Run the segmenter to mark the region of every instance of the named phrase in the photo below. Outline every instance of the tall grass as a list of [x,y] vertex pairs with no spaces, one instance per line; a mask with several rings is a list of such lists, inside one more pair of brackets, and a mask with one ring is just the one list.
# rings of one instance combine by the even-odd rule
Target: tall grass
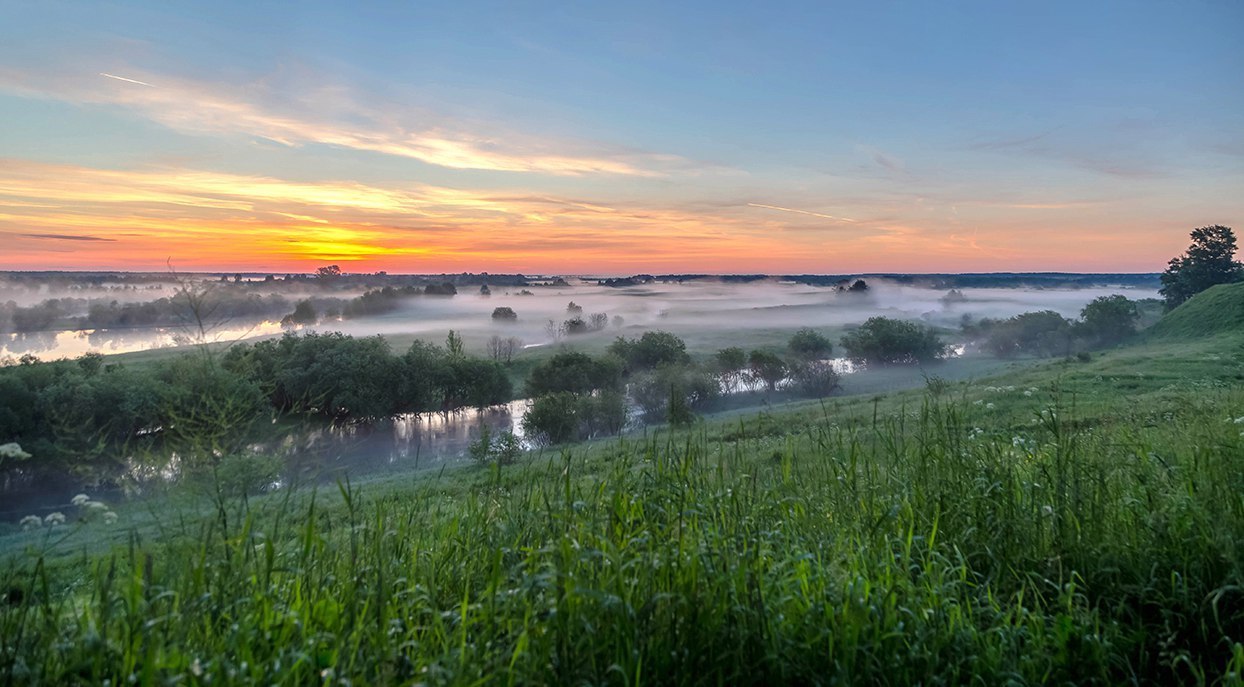
[[832,684],[1239,683],[1244,664],[1244,430],[1224,413],[1244,406],[1239,393],[1220,392],[1157,424],[1088,426],[1069,399],[1056,398],[1018,426],[981,431],[983,407],[933,394],[917,404],[847,419],[829,411],[790,427],[786,416],[763,416],[722,432],[663,433],[550,455],[511,468],[464,470],[450,479],[243,500],[218,499],[211,517],[165,517],[156,532],[133,532],[123,546],[51,559],[39,550],[13,560],[0,575],[0,684],[397,684]]

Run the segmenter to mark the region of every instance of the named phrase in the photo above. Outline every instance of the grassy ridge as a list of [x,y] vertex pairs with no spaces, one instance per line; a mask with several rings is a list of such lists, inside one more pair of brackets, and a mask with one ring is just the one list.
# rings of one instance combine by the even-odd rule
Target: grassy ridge
[[1244,282],[1229,284],[1220,284],[1198,294],[1168,313],[1146,332],[1150,340],[1188,340],[1194,338],[1244,332]]
[[398,477],[334,493],[287,492],[255,500],[223,499],[121,510],[129,530],[103,530],[90,523],[59,544],[38,533],[10,534],[31,548],[0,573],[9,600],[0,604],[0,684],[160,682],[377,684],[662,683],[1197,683],[1239,684],[1244,660],[1244,423],[1244,350],[1239,337],[1225,336],[1116,350],[1088,362],[1048,363],[979,384],[931,382],[926,391],[798,406],[673,434],[664,431],[539,455],[512,469],[457,469],[436,480]]

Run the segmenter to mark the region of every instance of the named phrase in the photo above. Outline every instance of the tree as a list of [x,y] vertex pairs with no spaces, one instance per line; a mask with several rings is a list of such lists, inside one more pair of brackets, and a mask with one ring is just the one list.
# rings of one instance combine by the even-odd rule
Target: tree
[[826,357],[832,352],[832,344],[825,336],[810,328],[802,328],[791,337],[788,344],[789,349],[798,357],[804,360],[814,360]]
[[714,366],[720,383],[727,393],[734,393],[737,389],[744,376],[748,360],[746,352],[741,348],[733,347],[718,350],[714,357]]
[[574,316],[581,315],[583,311],[583,308],[572,301],[570,301],[566,309],[566,314]]
[[508,364],[512,361],[514,355],[520,349],[522,344],[521,340],[515,337],[501,337],[493,334],[487,342],[487,348],[489,355],[494,361],[501,362]]
[[461,336],[450,330],[446,339],[446,350],[451,357],[463,357],[465,354],[465,347]]
[[1244,266],[1234,258],[1237,248],[1236,239],[1230,227],[1215,225],[1196,229],[1191,232],[1192,243],[1186,253],[1170,260],[1167,268],[1161,276],[1162,287],[1160,291],[1164,298],[1168,309],[1176,307],[1194,295],[1214,285],[1244,280]]
[[449,282],[444,282],[440,284],[428,284],[424,290],[424,295],[433,296],[451,296],[456,295],[457,290],[453,283]]
[[579,423],[579,398],[576,394],[568,392],[558,392],[536,398],[521,421],[524,432],[536,442],[543,444],[555,444],[567,442],[577,438]]
[[494,321],[505,322],[513,322],[517,321],[517,315],[511,307],[504,306],[494,308],[491,317]]
[[533,397],[551,393],[564,391],[579,394],[587,394],[600,389],[617,389],[621,383],[621,370],[618,361],[610,357],[595,359],[586,354],[572,351],[562,351],[532,368],[527,383],[527,394]]
[[282,319],[281,324],[284,327],[306,325],[313,325],[317,322],[318,317],[314,307],[310,300],[306,299],[298,302],[293,312]]
[[753,350],[749,356],[749,366],[753,378],[764,383],[770,392],[775,391],[777,384],[787,376],[788,368],[784,361],[778,355],[760,350]]
[[1136,333],[1136,325],[1139,315],[1137,304],[1124,296],[1116,295],[1098,297],[1081,310],[1082,323],[1078,327],[1080,334],[1099,346],[1111,346]]
[[937,359],[943,355],[945,347],[933,330],[910,322],[884,317],[872,317],[856,330],[844,336],[841,343],[852,361],[868,364],[905,364],[929,362]]
[[800,394],[815,398],[824,398],[839,388],[841,377],[834,368],[832,362],[824,360],[806,360],[794,365],[790,370],[793,385]]
[[646,332],[638,339],[628,339],[619,336],[609,347],[610,352],[625,362],[629,371],[652,369],[663,363],[682,363],[688,360],[685,342],[674,334],[661,331]]
[[342,274],[341,270],[338,265],[330,265],[317,268],[316,273],[316,277],[321,280],[328,282],[340,277]]

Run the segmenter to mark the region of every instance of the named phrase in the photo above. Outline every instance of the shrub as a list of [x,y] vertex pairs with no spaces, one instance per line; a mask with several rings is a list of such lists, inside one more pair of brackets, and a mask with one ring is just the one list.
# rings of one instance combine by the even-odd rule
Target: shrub
[[1053,310],[1026,313],[998,322],[981,323],[987,328],[986,348],[997,356],[1007,358],[1020,354],[1026,354],[1045,357],[1070,354],[1073,326],[1071,322]]

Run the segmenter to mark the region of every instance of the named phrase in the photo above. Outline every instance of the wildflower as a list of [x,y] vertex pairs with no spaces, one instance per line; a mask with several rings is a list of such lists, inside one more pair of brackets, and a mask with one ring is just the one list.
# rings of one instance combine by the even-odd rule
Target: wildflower
[[21,519],[20,524],[23,530],[29,530],[41,526],[43,522],[42,518],[36,515],[28,515]]
[[90,500],[89,496],[83,493],[79,493],[71,499],[71,504],[76,507],[80,507],[88,503]]
[[107,505],[101,502],[97,501],[90,501],[85,504],[88,509],[95,510],[107,510]]
[[1052,506],[1048,505],[1044,505],[1042,508],[1042,515],[1048,517],[1052,517],[1054,513]]
[[54,512],[44,517],[44,523],[49,526],[63,525],[67,518],[60,512]]
[[31,455],[23,451],[18,443],[14,442],[0,444],[0,459],[8,458],[13,459],[20,460],[29,459]]
[[1022,393],[1025,397],[1029,397],[1033,396],[1033,391],[1031,390],[1026,390]]
[[1233,422],[1236,424],[1244,424],[1244,416],[1234,418]]
[[117,514],[112,511],[107,511],[102,516],[104,523],[110,525],[116,522],[118,518]]
[[195,658],[190,666],[190,670],[193,675],[197,677],[201,677],[203,672],[202,665],[200,659]]
[[992,410],[996,407],[994,403],[990,402],[990,403],[985,404],[985,408],[988,410]]

